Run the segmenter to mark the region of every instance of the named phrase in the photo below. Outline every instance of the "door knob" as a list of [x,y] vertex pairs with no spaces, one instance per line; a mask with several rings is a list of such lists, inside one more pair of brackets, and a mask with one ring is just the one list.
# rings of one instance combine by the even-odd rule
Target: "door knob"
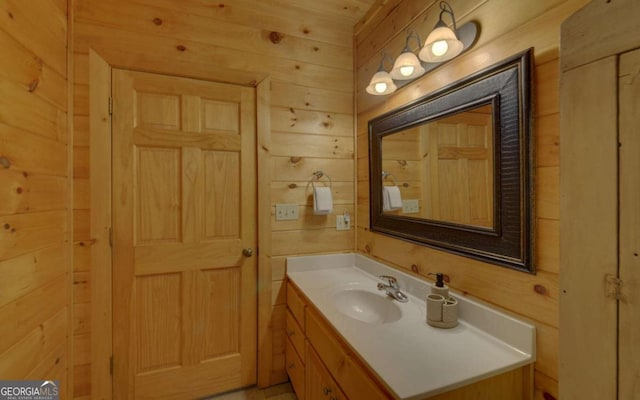
[[251,248],[245,248],[244,250],[243,248],[242,254],[246,257],[252,257],[253,253],[253,249]]

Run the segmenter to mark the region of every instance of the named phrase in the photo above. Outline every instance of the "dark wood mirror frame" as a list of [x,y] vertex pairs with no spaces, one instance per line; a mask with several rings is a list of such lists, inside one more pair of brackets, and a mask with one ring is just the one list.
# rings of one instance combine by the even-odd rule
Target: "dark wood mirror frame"
[[[369,122],[370,189],[370,227],[372,231],[522,271],[534,273],[532,232],[533,160],[531,126],[531,94],[532,48],[405,106],[382,115]],[[382,138],[387,135],[450,115],[477,107],[484,104],[492,104],[494,112],[494,209],[494,228],[484,228],[399,215],[383,214],[382,187]]]

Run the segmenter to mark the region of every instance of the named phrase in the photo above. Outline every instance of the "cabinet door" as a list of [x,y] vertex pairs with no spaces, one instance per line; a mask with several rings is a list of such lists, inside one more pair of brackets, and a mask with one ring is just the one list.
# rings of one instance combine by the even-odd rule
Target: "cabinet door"
[[619,67],[619,130],[620,152],[619,158],[620,206],[620,234],[619,277],[622,282],[622,296],[619,303],[619,399],[640,399],[640,345],[640,273],[640,208],[640,139],[638,128],[640,124],[640,114],[638,110],[640,100],[640,81],[637,76],[640,65],[640,49],[621,55]]
[[616,57],[612,56],[563,73],[561,99],[561,128],[560,213],[562,217],[560,223],[560,286],[559,377],[560,399],[616,399],[617,304],[615,300],[606,298],[603,290],[606,275],[616,277],[618,256],[617,229],[617,161],[618,145],[616,135],[617,106]]
[[306,336],[311,345],[322,355],[323,362],[331,372],[336,381],[340,384],[345,393],[356,399],[379,400],[387,400],[390,396],[383,392],[371,376],[370,371],[357,361],[357,356],[340,341],[335,331],[324,322],[318,312],[308,307],[306,315]]
[[305,366],[302,360],[299,356],[292,343],[289,339],[286,339],[285,352],[285,359],[287,372],[294,390],[299,400],[305,400]]
[[315,351],[312,346],[311,347],[307,341],[306,358],[306,400],[346,400],[347,398],[342,392],[337,385]]

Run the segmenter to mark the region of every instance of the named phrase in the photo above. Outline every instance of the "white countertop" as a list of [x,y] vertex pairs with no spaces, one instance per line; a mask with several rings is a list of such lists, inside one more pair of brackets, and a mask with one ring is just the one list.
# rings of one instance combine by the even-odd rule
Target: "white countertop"
[[[287,275],[370,367],[387,385],[398,399],[421,399],[454,389],[535,362],[535,327],[451,291],[450,295],[459,300],[459,325],[451,329],[440,329],[429,326],[426,322],[425,298],[429,288],[429,283],[358,254],[332,254],[316,256],[288,257],[287,262]],[[332,296],[337,288],[347,286],[375,292],[385,297],[384,292],[377,292],[378,276],[384,274],[396,277],[401,290],[410,297],[408,303],[396,302],[402,311],[402,317],[396,321],[380,324],[369,324],[350,317],[339,311],[334,304]]]

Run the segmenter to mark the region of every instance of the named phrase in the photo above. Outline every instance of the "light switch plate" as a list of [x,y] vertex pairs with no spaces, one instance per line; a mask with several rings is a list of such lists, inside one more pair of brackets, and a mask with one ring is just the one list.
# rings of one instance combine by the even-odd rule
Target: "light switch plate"
[[336,230],[349,230],[350,228],[350,219],[344,217],[346,216],[342,215],[336,215]]
[[417,199],[404,199],[403,202],[402,212],[405,214],[418,213],[419,211],[419,200]]
[[299,216],[298,213],[298,206],[295,204],[275,204],[276,214],[276,220],[297,220]]

